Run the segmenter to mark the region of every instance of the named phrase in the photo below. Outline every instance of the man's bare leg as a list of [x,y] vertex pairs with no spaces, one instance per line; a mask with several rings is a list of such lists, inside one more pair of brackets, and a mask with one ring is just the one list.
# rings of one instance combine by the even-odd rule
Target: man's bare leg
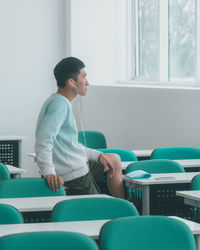
[[115,170],[114,175],[111,177],[110,178],[108,173],[107,178],[107,184],[110,192],[114,197],[121,198],[125,199],[124,189],[122,175],[121,159],[120,158],[117,154],[107,153],[106,152],[106,157],[113,163]]

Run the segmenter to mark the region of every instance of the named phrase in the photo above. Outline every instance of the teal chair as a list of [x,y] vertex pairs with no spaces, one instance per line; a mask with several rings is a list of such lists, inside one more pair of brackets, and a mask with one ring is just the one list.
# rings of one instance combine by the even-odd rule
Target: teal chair
[[[194,177],[191,182],[191,190],[200,190],[200,175],[198,175]],[[195,207],[193,208],[194,210],[194,215],[193,213],[194,217],[194,220],[198,220],[196,221],[200,222],[200,208]]]
[[134,205],[127,201],[122,199],[116,198],[93,197],[89,198],[85,198],[73,199],[60,202],[56,204],[52,211],[52,215],[51,217],[53,222],[70,221],[75,221],[96,220],[111,219],[128,216],[138,216],[138,212]]
[[137,161],[137,157],[136,156],[132,151],[124,149],[111,149],[105,148],[107,149],[97,149],[100,151],[104,153],[114,153],[119,155],[121,159],[121,161],[125,162],[128,161]]
[[126,168],[126,173],[127,173],[138,170],[142,170],[151,174],[156,173],[178,173],[185,172],[183,167],[177,162],[171,160],[163,159],[159,159],[155,160],[145,160],[132,163]]
[[105,136],[104,137],[103,133],[96,131],[78,131],[78,141],[83,145],[88,147],[89,148],[95,149],[102,148],[106,148],[107,146]]
[[190,147],[165,147],[161,148],[158,148],[153,151],[151,155],[151,159],[167,159],[176,160],[193,159],[200,159],[200,150],[196,148]]
[[10,174],[8,168],[6,167],[7,166],[2,163],[0,163],[0,180],[5,180],[10,179]]
[[183,222],[176,219],[162,216],[140,216],[136,217],[131,217],[116,219],[105,224],[102,228],[100,234],[100,250],[121,250],[123,249],[128,250],[196,250],[195,241],[192,233],[188,226]]
[[66,194],[63,187],[62,187],[56,192],[49,188],[44,178],[19,178],[17,179],[13,179],[5,180],[0,182],[0,198],[12,198],[33,197],[54,196],[65,196]]
[[59,249],[68,250],[98,250],[98,248],[95,242],[87,236],[79,233],[71,232],[58,232],[53,231],[49,232],[36,232],[20,233],[4,236],[0,238],[0,242],[1,250],[37,250],[42,250],[46,249],[51,250]]
[[191,189],[194,190],[200,190],[200,175],[198,175],[194,177],[191,182]]
[[4,204],[0,204],[0,224],[22,224],[23,222],[23,217],[21,213],[14,207],[10,205]]
[[[64,188],[62,187],[56,192],[49,188],[44,178],[20,178],[18,179],[12,179],[0,181],[0,198],[16,198],[35,197],[56,196],[65,196],[66,194]],[[23,212],[23,215],[25,223],[29,222],[42,222],[49,221],[50,219],[50,215],[49,211],[44,211],[37,213],[38,212],[32,213],[34,212],[27,213],[29,212]]]

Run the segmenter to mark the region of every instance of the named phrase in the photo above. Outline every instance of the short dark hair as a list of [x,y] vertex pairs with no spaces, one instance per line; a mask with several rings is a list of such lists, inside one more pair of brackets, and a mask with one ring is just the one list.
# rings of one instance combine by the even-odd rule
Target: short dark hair
[[85,67],[85,66],[83,62],[79,59],[74,57],[68,57],[63,59],[55,66],[54,71],[54,75],[56,79],[57,83],[57,86],[61,88],[64,88],[66,84],[66,81],[71,78],[77,81],[78,74],[81,72],[79,71]]

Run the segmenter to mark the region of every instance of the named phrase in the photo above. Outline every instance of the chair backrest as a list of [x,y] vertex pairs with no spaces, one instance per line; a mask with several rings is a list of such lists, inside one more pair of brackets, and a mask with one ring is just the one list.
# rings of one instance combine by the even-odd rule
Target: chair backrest
[[49,188],[44,178],[19,178],[18,179],[14,179],[6,180],[0,182],[0,198],[11,198],[30,197],[34,197],[53,196],[65,196],[66,194],[63,187],[62,187],[56,192]]
[[179,250],[196,250],[195,241],[193,235],[191,231],[187,225],[183,222],[176,219],[162,216],[140,216],[136,217],[130,217],[118,219],[109,222],[104,225],[101,230],[100,235],[100,250],[119,250],[123,249],[130,250]]
[[126,161],[137,161],[137,159],[136,155],[132,151],[124,149],[111,149],[105,148],[107,149],[97,149],[100,151],[104,153],[114,153],[119,155],[121,159],[121,161],[125,162]]
[[60,202],[56,204],[52,212],[51,220],[55,222],[64,221],[73,221],[94,220],[111,219],[128,216],[137,216],[138,214],[137,210],[134,205],[127,201],[122,199],[114,198],[94,197],[90,197],[92,198],[87,198],[73,199],[65,201]]
[[[88,147],[89,148],[96,149],[101,148],[105,148],[107,147],[106,142],[105,135],[104,137],[103,133],[96,131],[78,131],[78,141],[83,145]],[[85,145],[85,141],[86,138],[86,144],[88,145]],[[84,140],[84,133],[85,134],[85,138]]]
[[151,155],[151,159],[169,159],[173,160],[190,159],[200,159],[200,150],[196,148],[190,147],[162,147],[164,148],[159,148],[154,150]]
[[10,205],[4,204],[0,204],[0,224],[22,224],[23,222],[23,217],[21,213],[14,207]]
[[36,232],[20,233],[4,236],[0,238],[0,242],[1,250],[28,250],[26,249],[33,250],[42,250],[46,249],[51,250],[59,249],[68,250],[98,250],[98,248],[95,242],[87,236],[79,233],[71,232],[58,232],[53,231],[49,232]]
[[138,170],[142,170],[151,174],[156,173],[174,173],[185,172],[183,167],[178,163],[171,160],[162,159],[158,160],[160,159],[156,160],[147,160],[139,161],[135,163],[130,164],[126,169],[126,173],[127,173]]
[[194,177],[191,182],[191,189],[194,190],[200,190],[200,175],[198,175]]
[[8,168],[2,163],[0,163],[0,180],[5,180],[10,179],[10,174]]

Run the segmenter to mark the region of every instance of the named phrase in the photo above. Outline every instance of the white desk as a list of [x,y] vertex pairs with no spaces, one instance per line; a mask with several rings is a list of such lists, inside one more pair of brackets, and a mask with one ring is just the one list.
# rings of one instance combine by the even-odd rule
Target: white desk
[[163,184],[171,184],[186,183],[190,183],[194,176],[200,174],[200,172],[188,172],[186,173],[178,173],[158,174],[152,174],[152,177],[147,179],[130,179],[124,176],[123,177],[124,181],[126,181],[130,186],[132,185],[135,187],[133,188],[139,189],[143,191],[142,204],[142,209],[143,207],[142,214],[145,215],[149,215],[150,213],[150,186],[154,185]]
[[16,175],[16,177],[21,177],[22,174],[25,173],[25,170],[20,168],[15,167],[10,165],[6,165],[8,169],[10,174]]
[[131,150],[136,156],[138,158],[150,158],[151,156],[152,151],[153,153],[153,149],[147,149],[145,150]]
[[185,205],[186,204],[191,205],[196,207],[200,207],[200,190],[190,190],[186,191],[177,191],[176,194],[178,196],[180,196],[184,198]]
[[[145,150],[130,150],[137,156],[135,157],[142,158],[150,158],[151,154],[153,150],[154,149],[147,149]],[[36,154],[34,153],[29,153],[28,155],[31,157],[36,158]]]
[[29,153],[28,156],[32,157],[34,160],[34,162],[37,162],[36,155],[35,153]]
[[121,162],[122,164],[122,170],[124,170],[131,164],[136,162],[134,161],[129,161],[125,162]]
[[[131,150],[136,156],[138,159],[150,159],[151,154],[153,150],[152,149],[150,150]],[[36,161],[36,154],[34,153],[29,153],[28,156],[29,156],[33,158],[34,158],[35,163]]]
[[[90,237],[96,241],[99,237],[100,231],[103,225],[109,221],[110,220],[93,220],[89,221],[79,221],[69,222],[39,223],[35,223],[4,225],[0,225],[0,237],[7,235],[18,233],[34,232],[43,231],[56,231],[73,232],[82,233]],[[172,216],[171,218],[172,218],[183,221],[186,225],[188,225],[193,234],[194,235],[197,247],[197,250],[200,250],[200,224],[187,220],[177,217]]]
[[195,168],[199,167],[200,169],[200,159],[190,159],[186,160],[173,160],[175,161],[182,165],[185,169],[190,168]]
[[92,220],[90,221],[84,221],[64,222],[57,222],[37,223],[16,224],[14,224],[0,225],[0,237],[7,235],[19,233],[29,232],[48,231],[57,231],[72,232],[76,232],[84,234],[94,239],[95,240],[99,238],[99,234],[102,226],[107,222],[110,220]]
[[[177,162],[182,165],[184,169],[195,168],[199,167],[200,169],[200,159],[191,159],[187,160],[175,160],[173,161]],[[122,170],[125,170],[129,164],[130,165],[131,163],[135,163],[134,161],[132,162],[122,162]]]
[[179,220],[183,222],[189,227],[193,234],[195,239],[197,250],[200,250],[200,224],[189,220],[186,220],[182,218],[174,216],[170,216],[170,218],[173,218]]
[[8,204],[13,206],[17,208],[20,212],[28,212],[51,211],[56,204],[61,201],[66,200],[79,198],[96,197],[107,197],[105,198],[112,197],[104,194],[100,194],[98,195],[78,195],[58,196],[41,197],[23,198],[8,198],[4,199],[0,198],[0,203]]

